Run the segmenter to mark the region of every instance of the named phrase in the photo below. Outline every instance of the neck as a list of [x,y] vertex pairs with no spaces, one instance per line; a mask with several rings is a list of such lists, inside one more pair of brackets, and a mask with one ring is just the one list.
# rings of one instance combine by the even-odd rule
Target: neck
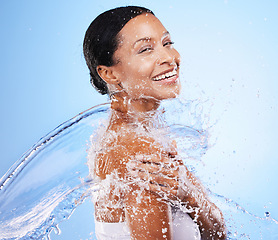
[[112,116],[111,120],[113,125],[113,123],[117,125],[127,123],[135,123],[142,124],[146,126],[150,125],[152,121],[152,117],[155,115],[156,111],[160,104],[158,100],[152,98],[148,98],[132,99],[122,93],[112,95],[111,100]]

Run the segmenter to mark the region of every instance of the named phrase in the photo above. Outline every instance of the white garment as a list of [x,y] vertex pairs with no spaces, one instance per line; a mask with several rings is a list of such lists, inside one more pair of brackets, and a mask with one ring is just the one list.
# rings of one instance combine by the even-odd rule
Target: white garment
[[[174,240],[200,240],[201,238],[199,229],[197,225],[191,218],[188,214],[184,213],[178,209],[174,209],[172,213],[173,217],[173,234]],[[125,222],[113,223],[101,222],[95,221],[95,230],[96,236],[98,240],[112,240],[110,239],[119,240],[130,240],[130,234],[129,229]]]

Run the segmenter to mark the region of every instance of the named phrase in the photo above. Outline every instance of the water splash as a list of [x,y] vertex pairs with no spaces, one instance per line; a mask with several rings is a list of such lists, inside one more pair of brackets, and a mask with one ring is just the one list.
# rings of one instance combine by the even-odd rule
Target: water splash
[[93,190],[96,186],[92,180],[87,179],[88,173],[88,167],[86,166],[87,158],[88,141],[92,133],[95,132],[102,120],[106,118],[109,110],[109,105],[103,104],[78,115],[70,120],[62,124],[43,138],[20,158],[1,179],[0,184],[0,239],[41,239],[49,235],[52,229],[57,229],[57,225],[63,220],[68,218],[76,207],[83,202],[88,195],[87,189]]
[[215,204],[220,207],[225,217],[228,230],[228,239],[234,240],[257,239],[265,240],[267,239],[271,240],[278,239],[278,221],[267,214],[268,216],[261,217],[255,214],[250,212],[246,209],[233,200],[218,194],[210,192],[210,196]]
[[[35,239],[50,238],[51,231],[61,234],[58,225],[63,221],[69,218],[78,205],[82,204],[92,193],[99,190],[99,186],[95,180],[88,178],[87,156],[90,142],[89,138],[93,139],[98,129],[109,116],[109,104],[103,104],[84,112],[62,124],[43,138],[21,157],[0,180],[0,239]],[[200,159],[212,145],[209,141],[209,130],[215,123],[209,123],[209,114],[205,114],[202,108],[203,104],[198,101],[185,101],[177,99],[172,101],[165,101],[161,107],[167,109],[163,115],[169,127],[171,138],[176,139],[180,155],[193,172],[197,164],[205,165]],[[229,232],[229,239],[277,239],[278,233],[277,222],[268,211],[264,217],[260,217],[248,211],[232,200],[218,194],[210,193],[212,200],[220,207],[224,214]]]
[[171,129],[171,138],[175,139],[177,142],[179,154],[189,169],[197,175],[201,172],[200,178],[207,188],[211,199],[223,212],[226,222],[228,230],[228,239],[235,240],[242,239],[278,239],[278,222],[276,218],[271,216],[271,212],[266,211],[263,217],[256,213],[251,212],[247,210],[248,203],[244,203],[245,206],[239,204],[235,201],[220,194],[211,192],[208,185],[201,177],[207,174],[207,165],[201,157],[217,144],[217,140],[212,138],[210,134],[215,125],[216,126],[219,119],[212,119],[211,116],[210,111],[212,111],[213,105],[209,100],[199,101],[201,100],[190,100],[176,99],[173,101],[165,102],[165,106],[168,110],[166,112],[166,120]]

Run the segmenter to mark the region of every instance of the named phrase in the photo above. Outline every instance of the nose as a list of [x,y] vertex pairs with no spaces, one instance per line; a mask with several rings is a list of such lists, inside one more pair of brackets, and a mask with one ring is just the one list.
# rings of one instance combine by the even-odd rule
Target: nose
[[175,64],[179,65],[180,57],[179,53],[173,48],[169,49],[169,48],[162,47],[159,52],[158,58],[157,59],[157,63],[158,65],[167,64],[171,65]]
[[170,51],[167,49],[163,47],[162,47],[159,52],[157,60],[158,65],[161,65],[166,63],[170,64],[173,63],[174,58]]

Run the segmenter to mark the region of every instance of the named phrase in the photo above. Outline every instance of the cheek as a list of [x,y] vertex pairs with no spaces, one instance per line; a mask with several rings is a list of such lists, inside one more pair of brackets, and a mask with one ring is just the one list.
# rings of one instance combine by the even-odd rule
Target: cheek
[[176,49],[174,49],[175,53],[174,54],[176,60],[179,65],[180,65],[181,57],[179,53]]
[[133,65],[135,66],[134,70],[135,74],[137,74],[138,77],[145,78],[149,79],[150,78],[155,67],[155,61],[154,57],[145,57],[140,59]]
[[126,92],[134,97],[136,97],[141,96],[145,94],[149,94],[149,91],[152,90],[152,82],[151,77],[155,66],[155,62],[153,58],[149,56],[149,57],[135,59],[131,59],[130,58],[128,62],[123,63],[124,69],[121,69],[122,75],[122,85]]
[[152,91],[152,87],[149,79],[145,80],[147,79],[144,77],[143,78],[141,73],[140,76],[136,76],[135,74],[129,78],[126,79],[125,84],[123,84],[123,87],[130,97],[134,98],[138,98],[143,96],[144,95],[149,95]]

